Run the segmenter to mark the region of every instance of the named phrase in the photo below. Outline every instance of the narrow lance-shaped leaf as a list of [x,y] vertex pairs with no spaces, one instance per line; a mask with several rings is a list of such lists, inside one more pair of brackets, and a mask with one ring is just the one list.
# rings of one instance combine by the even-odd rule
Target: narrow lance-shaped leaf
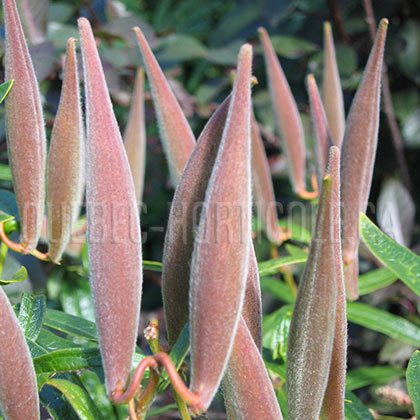
[[29,252],[34,250],[39,238],[44,211],[46,142],[44,124],[41,102],[38,86],[14,0],[3,0],[6,38],[5,79],[14,79],[14,84],[6,99],[6,135],[14,188],[19,211],[21,226],[21,243],[25,251]]
[[195,240],[191,269],[190,295],[191,355],[191,388],[193,392],[201,392],[202,402],[205,407],[209,406],[222,378],[230,353],[241,312],[245,288],[251,238],[251,182],[250,147],[250,121],[251,103],[250,99],[251,79],[252,47],[247,44],[241,48],[237,73],[225,129],[206,193],[202,213]]
[[287,354],[287,385],[288,419],[293,420],[318,420],[323,399],[327,384],[333,347],[337,293],[337,264],[341,264],[340,255],[336,255],[337,248],[334,242],[336,234],[334,224],[338,219],[336,214],[339,210],[339,205],[336,201],[339,196],[338,190],[339,182],[332,178],[336,175],[334,171],[325,175],[320,196],[314,233],[307,262],[300,282],[289,332]]
[[147,137],[146,139],[145,113],[144,110],[144,68],[140,67],[137,71],[134,89],[129,116],[123,137],[126,151],[133,179],[135,189],[137,204],[140,205],[142,201],[145,172],[146,150]]
[[267,74],[269,89],[273,108],[281,134],[283,138],[283,144],[288,160],[290,171],[291,182],[295,192],[298,193],[305,190],[305,153],[304,132],[297,106],[290,88],[265,28],[260,28],[259,32],[264,52]]
[[330,149],[329,170],[333,182],[332,189],[334,210],[333,231],[335,251],[334,255],[335,259],[337,294],[334,340],[331,362],[327,387],[325,392],[322,410],[322,420],[344,420],[345,416],[344,409],[347,353],[347,328],[346,299],[342,259],[341,240],[340,195],[340,153],[339,148],[334,146]]
[[331,132],[331,136],[334,144],[341,148],[345,129],[345,116],[343,96],[337,62],[334,43],[331,26],[330,22],[324,22],[324,62],[323,77],[322,94],[329,127]]
[[332,145],[332,141],[330,135],[327,120],[322,102],[315,79],[312,73],[307,76],[307,86],[310,104],[312,119],[315,135],[315,142],[314,146],[315,152],[315,157],[317,180],[318,185],[322,185],[322,179],[328,164],[329,150]]
[[257,122],[253,114],[251,117],[251,128],[252,172],[254,199],[256,206],[257,212],[260,217],[269,240],[275,244],[280,244],[284,239],[284,234],[279,227],[278,222],[276,203],[269,165]]
[[90,270],[90,281],[95,307],[95,316],[101,353],[104,367],[107,392],[111,399],[115,390],[125,386],[130,373],[137,334],[142,278],[140,229],[134,189],[128,162],[117,123],[114,115],[101,64],[90,25],[87,19],[81,17],[78,21],[82,45],[86,99],[87,129],[87,189],[86,194],[88,226],[88,250]]
[[156,112],[163,145],[168,162],[171,178],[174,185],[176,185],[195,144],[195,139],[188,122],[165,77],[148,44],[146,39],[140,29],[136,27],[135,30],[142,55],[150,86]]
[[188,320],[188,310],[190,271],[190,263],[194,246],[194,234],[200,219],[201,209],[208,183],[222,137],[230,102],[230,95],[219,107],[208,122],[203,130],[183,172],[175,192],[170,212],[163,254],[162,283],[163,304],[169,344],[171,346],[175,343],[184,325]]
[[84,131],[80,100],[79,84],[75,48],[76,39],[72,38],[68,40],[63,82],[59,105],[52,132],[48,157],[47,180],[47,208],[49,249],[48,254],[50,259],[55,262],[59,261],[64,250],[70,238],[71,232],[79,214],[83,196],[85,179],[84,174],[85,169],[84,154]]
[[2,288],[0,288],[0,309],[1,313],[0,322],[1,337],[0,342],[0,403],[2,412],[7,420],[36,420],[40,418],[39,411],[38,393],[35,372],[31,356],[22,331],[12,307],[7,297]]
[[352,300],[358,298],[358,256],[359,234],[359,214],[366,212],[372,177],[377,145],[380,104],[380,91],[384,48],[388,22],[385,18],[380,23],[375,42],[372,48],[366,68],[349,113],[342,149],[341,179],[342,231],[344,270],[347,297]]

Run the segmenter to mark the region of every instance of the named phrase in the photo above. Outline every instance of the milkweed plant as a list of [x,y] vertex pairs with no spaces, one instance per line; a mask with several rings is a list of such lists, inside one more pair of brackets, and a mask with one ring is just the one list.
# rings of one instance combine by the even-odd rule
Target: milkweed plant
[[[3,418],[10,420],[67,419],[112,419],[227,418],[231,420],[346,420],[401,419],[420,415],[420,320],[417,310],[397,314],[371,300],[392,285],[403,288],[409,306],[420,300],[420,257],[410,250],[410,232],[398,216],[403,210],[415,217],[409,190],[396,178],[388,180],[378,200],[378,209],[394,201],[389,221],[377,220],[384,230],[393,223],[393,239],[366,217],[379,135],[386,44],[388,19],[380,19],[367,61],[354,83],[355,95],[342,88],[332,23],[324,23],[319,67],[299,83],[306,93],[304,106],[296,101],[278,53],[287,38],[269,34],[275,26],[255,27],[245,35],[248,42],[237,44],[229,66],[223,66],[225,84],[215,97],[200,103],[205,125],[192,124],[188,90],[203,82],[208,60],[222,63],[222,50],[200,55],[200,63],[184,86],[165,71],[177,53],[185,53],[176,38],[166,44],[166,54],[156,54],[156,37],[149,23],[137,17],[120,2],[106,1],[106,18],[90,4],[77,19],[77,28],[68,22],[47,24],[47,3],[3,0],[4,34],[4,82],[1,86],[8,162],[0,168],[6,173],[0,193],[0,267],[1,279],[0,298],[0,405]],[[61,57],[52,65],[61,72],[60,94],[54,109],[47,106],[48,90],[32,60],[53,28],[61,39]],[[145,199],[152,189],[172,195],[159,252],[151,252],[143,223]],[[404,351],[407,356],[394,365],[381,351],[381,365],[351,361],[354,332],[369,331],[392,352]],[[120,58],[114,45],[126,46],[125,91],[117,89],[109,60]],[[276,195],[310,210],[312,216],[298,221],[276,202]],[[25,289],[34,264],[47,276],[47,283],[33,294]],[[273,125],[264,125],[254,99],[261,100],[263,90]],[[272,177],[277,163],[288,176],[284,191]],[[113,19],[122,21],[127,38],[112,31]],[[59,2],[50,4],[51,11],[65,13],[71,6]],[[273,147],[281,149],[282,157],[273,163]],[[157,311],[147,310],[158,295]],[[166,180],[163,184],[147,177],[151,174]],[[151,294],[150,277],[159,291]],[[158,26],[160,16],[157,10],[153,22]]]

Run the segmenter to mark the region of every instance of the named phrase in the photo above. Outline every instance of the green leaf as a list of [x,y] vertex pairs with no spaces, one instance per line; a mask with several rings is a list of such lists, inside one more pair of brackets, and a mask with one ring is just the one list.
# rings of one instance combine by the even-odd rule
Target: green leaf
[[7,190],[1,189],[0,190],[0,213],[5,214],[9,216],[13,216],[18,222],[19,220],[19,214],[16,201],[14,194]]
[[79,344],[74,343],[74,342],[55,334],[52,332],[44,328],[42,328],[36,340],[36,344],[42,347],[46,352],[50,352],[61,349],[66,349],[74,347],[79,347]]
[[405,371],[404,369],[399,368],[391,366],[369,366],[367,367],[361,367],[351,370],[347,373],[346,382],[346,389],[350,391],[366,386],[373,385],[380,385],[389,383],[392,380],[403,376]]
[[3,101],[9,92],[13,84],[14,80],[12,79],[10,80],[3,82],[5,83],[0,84],[0,103],[3,102]]
[[47,381],[47,384],[54,387],[64,394],[70,404],[81,420],[96,420],[103,419],[102,415],[85,389],[78,385],[65,379],[57,379],[53,378]]
[[45,314],[44,325],[59,331],[75,336],[85,338],[91,340],[96,340],[96,327],[94,323],[85,319],[62,312],[57,310],[51,309],[47,309]]
[[267,348],[263,347],[263,351],[262,352],[264,363],[267,369],[271,370],[272,371],[285,381],[286,379],[286,363],[284,359],[283,358],[279,358],[275,360],[273,360],[271,351]]
[[283,281],[277,278],[273,277],[261,277],[260,279],[261,291],[268,293],[275,298],[283,302],[289,303],[293,303],[295,299],[291,291],[289,286]]
[[170,404],[160,407],[153,408],[148,411],[146,415],[146,419],[150,418],[154,418],[155,416],[159,416],[171,410],[177,410],[177,405],[175,404]]
[[0,180],[3,181],[11,181],[12,179],[11,171],[9,165],[5,164],[0,164]]
[[347,302],[347,312],[348,320],[372,330],[380,332],[390,337],[412,345],[418,347],[420,346],[420,328],[404,318],[403,317],[391,314],[384,310],[378,309],[362,303],[356,302]]
[[312,236],[310,231],[298,223],[293,223],[287,218],[283,218],[285,219],[280,219],[278,222],[279,226],[284,227],[288,229],[290,233],[290,239],[301,242],[309,243],[311,239]]
[[6,285],[11,283],[15,283],[23,281],[27,278],[27,271],[25,267],[23,265],[11,278],[7,279],[0,279],[0,285]]
[[374,255],[380,260],[413,291],[420,296],[420,257],[415,254],[411,251],[393,240],[385,234],[376,226],[363,214],[360,215],[360,229],[362,237],[364,241]]
[[61,288],[59,298],[61,304],[64,312],[94,322],[94,309],[93,300],[88,279],[78,276],[71,276],[67,273],[65,279],[61,279]]
[[352,392],[346,392],[345,399],[345,420],[375,420],[370,412]]
[[318,46],[316,44],[294,36],[284,35],[275,35],[270,37],[272,43],[275,50],[277,54],[283,57],[291,59],[299,58],[305,55],[311,54],[318,50]]
[[193,37],[183,34],[178,34],[174,33],[164,38],[160,38],[158,46],[154,50],[158,62],[180,62],[198,58],[205,58],[207,55],[207,51],[206,47]]
[[42,404],[48,411],[51,415],[53,419],[80,420],[79,418],[63,394],[57,389],[52,386],[44,385],[40,392],[40,400]]
[[162,264],[161,262],[153,261],[143,260],[143,268],[152,271],[161,272],[162,270]]
[[370,271],[359,276],[359,294],[364,295],[380,289],[385,287],[393,283],[398,278],[391,270],[386,267],[382,267],[377,269]]
[[416,418],[420,418],[420,351],[416,350],[410,359],[407,369],[406,375],[408,391],[413,404],[415,414]]
[[302,253],[301,255],[294,255],[284,256],[259,263],[258,265],[259,271],[260,276],[266,275],[273,274],[277,273],[281,267],[292,264],[298,263],[305,262],[307,258],[307,254]]
[[44,296],[33,296],[28,293],[24,292],[19,306],[19,310],[18,319],[24,333],[25,337],[30,340],[35,341],[39,334],[42,326],[45,314],[46,305]]

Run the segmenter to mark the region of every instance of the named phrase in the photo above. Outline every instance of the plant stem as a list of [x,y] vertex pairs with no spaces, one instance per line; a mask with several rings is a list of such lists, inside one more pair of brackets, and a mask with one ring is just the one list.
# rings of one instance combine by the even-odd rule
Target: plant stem
[[1,242],[0,249],[0,278],[3,271],[5,260],[7,255],[8,249],[7,245],[3,242]]
[[191,420],[187,406],[185,402],[180,396],[174,388],[173,387],[173,392],[174,398],[178,408],[178,410],[182,420]]

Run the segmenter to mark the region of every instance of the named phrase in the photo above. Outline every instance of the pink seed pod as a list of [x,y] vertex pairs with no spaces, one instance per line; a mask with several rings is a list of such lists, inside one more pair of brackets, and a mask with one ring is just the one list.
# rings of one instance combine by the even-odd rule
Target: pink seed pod
[[271,381],[268,375],[261,355],[243,318],[241,317],[236,333],[232,350],[225,376],[223,380],[223,391],[229,420],[244,420],[253,419],[276,420],[282,420],[283,418]]
[[139,207],[142,201],[145,173],[146,151],[146,142],[147,144],[144,105],[144,68],[141,67],[137,70],[135,84],[129,116],[123,137],[124,143],[133,179],[136,195],[137,203]]
[[268,238],[273,243],[277,245],[281,244],[284,240],[284,234],[279,227],[277,214],[276,203],[269,165],[257,122],[253,114],[251,117],[251,124],[252,174],[254,199],[256,206],[257,212],[261,220]]
[[194,235],[200,219],[201,207],[204,200],[208,183],[222,137],[230,102],[230,95],[218,108],[206,125],[202,132],[181,176],[175,192],[170,212],[165,240],[163,256],[162,285],[163,304],[169,345],[172,346],[176,341],[184,325],[188,320],[188,310],[190,271],[190,263],[194,246]]
[[328,124],[325,112],[315,79],[312,73],[307,76],[307,88],[310,101],[310,105],[313,125],[315,134],[315,157],[317,180],[317,184],[321,186],[323,176],[327,168],[329,154],[329,150],[333,143],[330,136]]
[[86,191],[88,238],[88,250],[90,269],[90,280],[95,308],[95,315],[108,395],[112,400],[114,391],[125,387],[130,373],[137,335],[142,281],[141,246],[139,220],[133,183],[120,132],[114,115],[101,64],[90,24],[87,19],[81,17],[78,21],[81,40],[85,82],[87,139],[87,180]]
[[83,197],[85,177],[84,156],[84,131],[80,99],[79,83],[75,47],[76,38],[70,38],[67,44],[66,60],[59,106],[54,122],[49,149],[47,173],[47,209],[49,250],[48,255],[53,262],[59,261],[70,238],[71,233],[80,211]]
[[324,22],[324,61],[323,76],[322,95],[325,107],[325,111],[327,116],[328,124],[334,144],[341,148],[345,129],[345,116],[343,96],[337,62],[333,37],[330,22]]
[[6,131],[9,159],[12,172],[13,183],[20,216],[21,230],[21,244],[25,252],[30,252],[35,249],[40,235],[44,211],[46,142],[43,116],[40,96],[36,78],[25,40],[14,0],[3,0],[6,38],[5,80],[14,79],[14,84],[5,101],[6,123]]
[[150,86],[156,112],[163,145],[168,162],[171,178],[174,185],[176,185],[195,144],[195,139],[188,122],[165,77],[149,46],[145,37],[140,29],[136,27],[135,30],[146,70]]
[[379,26],[375,42],[372,48],[362,79],[352,103],[347,122],[342,148],[341,178],[342,230],[344,271],[347,299],[356,300],[358,296],[358,256],[359,234],[359,214],[366,211],[371,184],[377,145],[379,120],[381,80],[384,48],[388,23],[387,19],[382,19]]
[[339,181],[333,178],[337,175],[337,150],[333,150],[333,157],[335,165],[332,171],[325,175],[320,196],[314,233],[307,262],[299,286],[291,323],[288,341],[286,378],[287,384],[288,418],[292,420],[318,420],[327,384],[332,355],[335,331],[335,317],[337,302],[337,264],[341,264],[341,255],[336,255],[337,247],[335,243],[338,228],[333,225],[338,220],[339,204]]
[[190,292],[191,364],[191,392],[201,393],[203,405],[208,408],[223,376],[230,353],[241,312],[245,289],[251,237],[251,176],[250,153],[251,77],[252,47],[246,43],[240,50],[238,67],[226,124],[215,163],[206,193],[199,225],[195,239],[191,268]]
[[[345,416],[344,409],[345,390],[347,351],[347,328],[346,297],[342,261],[341,238],[341,231],[340,208],[335,208],[334,213],[333,230],[336,262],[335,266],[336,270],[337,300],[335,320],[335,325],[334,340],[328,382],[324,397],[322,408],[322,420],[344,420]],[[340,203],[340,152],[338,147],[331,147],[330,151],[329,168],[328,170],[331,175],[333,192],[336,196],[332,198],[333,203],[338,207]]]
[[38,396],[37,383],[32,359],[24,336],[12,307],[7,297],[2,288],[0,288],[0,309],[1,313],[0,322],[0,394],[0,402],[1,408],[6,420],[37,420],[40,418]]
[[274,112],[283,139],[283,143],[290,169],[289,173],[294,191],[298,193],[305,190],[305,152],[304,133],[302,124],[296,103],[288,83],[265,28],[259,28],[259,34],[263,48],[266,66],[269,89]]

